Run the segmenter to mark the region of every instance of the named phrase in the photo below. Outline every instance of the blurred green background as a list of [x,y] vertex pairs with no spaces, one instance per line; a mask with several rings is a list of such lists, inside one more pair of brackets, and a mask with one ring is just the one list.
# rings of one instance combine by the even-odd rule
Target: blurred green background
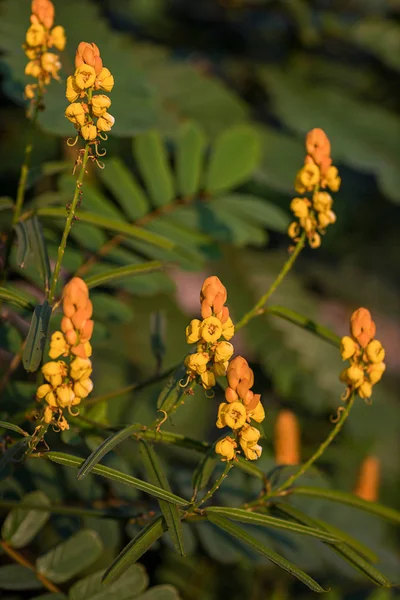
[[[64,81],[72,72],[75,49],[80,40],[93,41],[100,47],[103,61],[115,77],[111,111],[117,120],[106,145],[105,171],[91,170],[83,198],[91,212],[131,222],[132,175],[149,198],[146,214],[157,207],[134,145],[150,130],[161,137],[175,188],[176,149],[188,121],[205,134],[205,166],[222,136],[231,134],[239,146],[225,165],[226,177],[241,164],[250,164],[204,207],[196,197],[191,206],[180,206],[167,218],[154,219],[149,228],[177,242],[180,252],[168,256],[137,242],[125,242],[89,273],[112,267],[161,257],[171,264],[165,272],[139,276],[93,292],[95,326],[94,347],[94,397],[144,380],[178,363],[187,351],[184,329],[189,319],[198,316],[198,296],[203,277],[216,273],[228,288],[228,306],[237,321],[266,290],[286,258],[289,241],[285,234],[295,174],[304,160],[304,134],[313,127],[323,127],[332,142],[332,158],[342,177],[342,188],[333,200],[338,222],[330,226],[319,250],[306,249],[272,301],[303,313],[341,335],[347,333],[350,313],[361,305],[370,308],[387,355],[387,372],[374,391],[372,407],[358,402],[339,440],[328,450],[310,480],[351,492],[362,460],[368,453],[379,457],[383,469],[379,501],[400,509],[399,297],[400,171],[400,2],[396,0],[117,0],[56,0],[56,23],[65,26],[68,42],[62,56]],[[307,458],[330,430],[329,416],[336,412],[343,386],[337,380],[342,364],[337,350],[292,325],[271,316],[256,319],[233,339],[237,351],[249,358],[266,411],[264,453],[259,465],[268,473],[274,466],[272,442],[276,413],[283,407],[292,409],[301,421],[303,458]],[[176,585],[183,600],[256,600],[312,597],[301,585],[205,524],[186,529],[190,557],[180,559],[164,541],[142,559],[152,582]],[[0,0],[0,193],[14,199],[24,147],[27,124],[23,99],[25,57],[21,47],[29,20],[29,0]],[[36,138],[27,201],[33,206],[65,205],[69,201],[75,152],[64,143],[74,130],[64,116],[66,104],[63,83],[52,82]],[[38,488],[53,500],[76,506],[110,506],[122,500],[138,512],[158,507],[156,503],[121,486],[90,479],[80,482],[64,468],[30,461],[22,468],[9,469],[0,485],[2,499],[15,499]],[[270,544],[333,590],[328,600],[385,600],[396,597],[396,592],[372,593],[372,585],[320,545],[297,537],[268,535]],[[300,504],[305,511],[341,527],[372,547],[381,557],[380,569],[398,584],[400,540],[398,531],[377,519],[337,505],[307,499]],[[105,424],[149,423],[153,418],[163,382],[85,409],[85,418]],[[164,427],[210,442],[216,438],[215,418],[217,402],[197,393]],[[110,236],[91,225],[77,224],[65,259],[64,279],[76,271]],[[34,405],[35,376],[28,376],[20,367],[2,396],[0,418],[14,420]],[[2,306],[0,366],[4,372],[28,330],[29,314]],[[199,456],[179,450],[161,447],[174,491],[191,496],[190,477]],[[48,435],[51,448],[86,456],[101,440],[91,428],[72,423],[69,433]],[[105,566],[132,534],[132,526],[123,527],[120,521],[91,519],[90,527],[98,530],[107,547],[101,566]],[[54,516],[35,542],[37,554],[80,528],[79,519]],[[39,301],[43,293],[33,264],[21,271],[14,256],[10,285]],[[236,505],[248,498],[252,489],[247,476],[234,472],[219,494],[219,501]],[[142,469],[134,442],[126,442],[105,463],[140,476]],[[61,220],[42,219],[51,257],[54,257],[63,224]],[[6,592],[4,599],[29,598],[33,592]],[[7,229],[9,216],[2,214],[2,225]]]

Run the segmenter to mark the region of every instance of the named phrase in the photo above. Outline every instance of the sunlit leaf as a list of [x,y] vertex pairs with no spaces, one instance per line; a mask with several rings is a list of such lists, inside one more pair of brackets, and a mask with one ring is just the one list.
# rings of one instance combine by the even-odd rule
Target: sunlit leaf
[[85,279],[87,286],[91,288],[102,285],[106,285],[110,283],[124,278],[133,277],[136,275],[142,275],[146,273],[150,273],[162,269],[164,265],[159,261],[151,261],[140,264],[128,265],[128,266],[111,269],[103,273],[97,275],[93,275]]
[[176,146],[176,163],[177,183],[179,194],[183,197],[191,197],[198,191],[200,184],[200,180],[202,171],[204,154],[206,143],[206,138],[203,131],[197,123],[193,121],[187,121],[179,128]]
[[134,141],[134,155],[149,194],[152,200],[156,206],[163,206],[169,203],[173,200],[175,195],[172,174],[168,162],[167,154],[159,133],[153,130],[138,135]]
[[134,175],[122,161],[117,157],[112,157],[107,160],[107,164],[106,168],[100,171],[99,174],[101,180],[111,192],[129,219],[135,220],[146,215],[150,208],[148,200],[143,190],[137,181]]

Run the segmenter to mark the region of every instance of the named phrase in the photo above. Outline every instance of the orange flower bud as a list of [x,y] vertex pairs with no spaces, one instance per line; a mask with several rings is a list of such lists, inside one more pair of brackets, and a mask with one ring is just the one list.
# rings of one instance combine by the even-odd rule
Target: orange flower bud
[[92,320],[87,320],[82,328],[80,334],[81,332],[80,338],[81,342],[85,343],[85,342],[89,341],[92,335],[94,326],[94,321]]
[[297,419],[293,412],[289,410],[281,410],[278,415],[275,426],[274,449],[275,447],[275,460],[278,465],[296,465],[300,463],[300,431]]
[[66,334],[68,331],[73,330],[73,325],[71,319],[65,316],[64,316],[61,321],[61,329],[64,334]]
[[229,387],[227,387],[225,391],[225,397],[228,403],[230,403],[238,401],[239,398],[237,393],[236,392],[236,391]]
[[378,500],[380,477],[380,460],[374,456],[367,456],[361,465],[356,485],[354,490],[354,494],[367,501],[374,502]]
[[52,27],[54,20],[54,7],[53,3],[49,0],[32,0],[32,13],[38,20],[41,23],[48,29]]
[[307,154],[310,155],[317,164],[321,163],[322,158],[330,156],[331,147],[330,142],[328,138],[323,130],[319,128],[315,128],[307,133],[305,145],[306,145]]
[[369,310],[361,307],[352,314],[350,322],[351,331],[353,336],[358,342],[362,348],[366,348],[369,342],[374,338],[376,331],[376,327],[373,321]]
[[85,64],[91,66],[95,71],[96,75],[100,74],[103,67],[102,60],[100,56],[100,51],[97,45],[93,43],[81,42],[78,46],[76,53],[75,60],[75,67],[77,68]]

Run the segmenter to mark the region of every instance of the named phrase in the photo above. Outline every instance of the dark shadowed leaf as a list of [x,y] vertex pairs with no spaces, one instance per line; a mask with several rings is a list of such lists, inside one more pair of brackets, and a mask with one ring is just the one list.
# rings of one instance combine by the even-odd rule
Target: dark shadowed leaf
[[168,163],[168,159],[166,151],[159,133],[153,130],[138,135],[134,141],[134,155],[139,167],[140,172],[152,201],[157,206],[163,206],[171,202],[174,198],[175,194],[174,190],[173,177]]
[[36,306],[32,318],[22,357],[23,367],[29,372],[35,372],[39,367],[41,362],[46,341],[49,324],[52,311],[51,307],[45,299],[44,304]]
[[89,288],[91,288],[102,285],[106,285],[110,283],[124,278],[133,277],[136,275],[141,275],[163,269],[163,263],[159,261],[148,261],[150,262],[139,264],[129,265],[125,267],[120,267],[106,271],[106,272],[86,278],[86,282]]
[[34,306],[22,295],[13,290],[2,287],[0,287],[0,300],[3,300],[8,303],[13,304],[22,308],[29,310],[33,310]]
[[[3,524],[1,532],[3,539],[15,548],[21,548],[29,544],[46,523],[50,516],[49,512],[32,509],[14,508],[7,516]],[[22,503],[25,502],[33,506],[37,505],[42,508],[50,506],[51,503],[48,497],[41,491],[34,491],[24,496],[21,500]]]
[[104,570],[100,571],[88,576],[74,584],[69,592],[69,600],[129,600],[139,595],[147,588],[148,582],[148,577],[143,565],[134,564],[128,569],[124,573],[115,583],[105,586],[102,582],[102,578],[105,572]]
[[43,588],[43,584],[36,578],[34,571],[20,565],[12,564],[0,567],[0,589],[7,590],[30,590]]
[[148,590],[136,600],[180,600],[181,596],[180,598],[178,591],[173,587],[169,585],[158,585]]
[[190,197],[196,194],[199,189],[203,163],[204,152],[206,144],[206,138],[204,133],[200,126],[194,121],[186,121],[180,128],[178,133],[176,149],[176,172],[178,192],[183,197]]
[[133,221],[147,214],[150,208],[150,203],[141,187],[133,174],[123,162],[117,157],[113,157],[107,160],[106,168],[99,172],[100,178],[113,195],[128,218]]

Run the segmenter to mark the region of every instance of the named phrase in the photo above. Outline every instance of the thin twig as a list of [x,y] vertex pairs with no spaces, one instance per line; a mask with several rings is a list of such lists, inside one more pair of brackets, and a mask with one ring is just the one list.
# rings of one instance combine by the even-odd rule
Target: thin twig
[[253,318],[263,313],[263,309],[266,303],[282,282],[291,269],[297,258],[304,246],[306,237],[304,231],[295,248],[287,261],[286,261],[277,277],[271,285],[267,292],[263,295],[252,309],[242,317],[242,318],[235,326],[235,330],[238,330],[247,324]]
[[206,494],[200,500],[196,502],[192,508],[192,510],[195,510],[210,499],[219,488],[228,475],[229,471],[233,468],[235,462],[227,462],[224,470],[220,477],[216,480],[214,484]]
[[4,541],[0,541],[0,545],[10,558],[20,565],[33,571],[36,577],[43,585],[47,590],[53,593],[61,593],[61,590],[44,576],[36,570],[34,565],[30,562],[19,552],[13,548],[8,543]]

